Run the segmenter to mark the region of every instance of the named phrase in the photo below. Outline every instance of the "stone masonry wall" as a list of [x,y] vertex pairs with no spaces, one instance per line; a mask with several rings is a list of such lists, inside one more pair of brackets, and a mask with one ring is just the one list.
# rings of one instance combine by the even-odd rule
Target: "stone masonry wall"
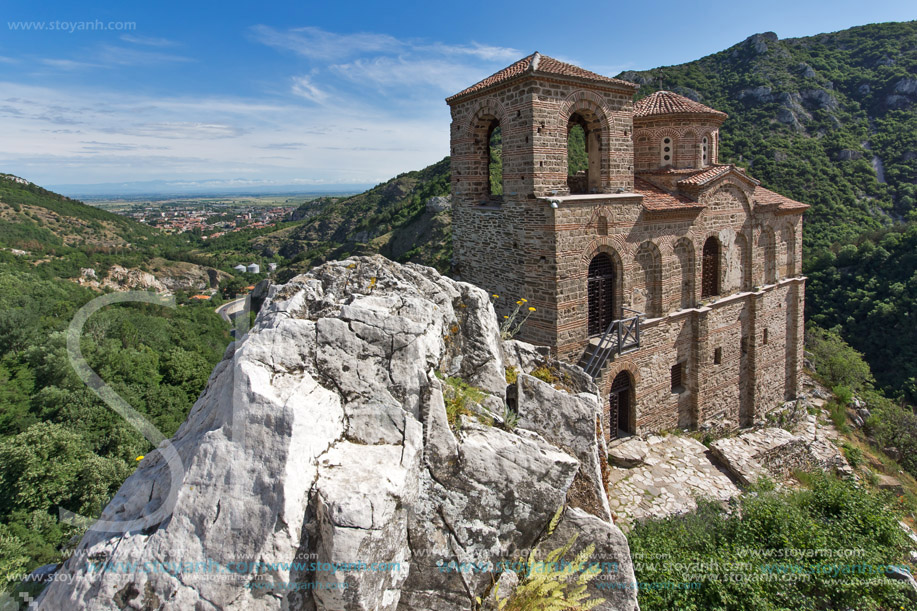
[[[710,424],[731,426],[750,423],[772,406],[795,394],[802,353],[802,318],[804,278],[799,278],[802,228],[800,214],[781,215],[752,201],[752,183],[731,175],[697,196],[706,209],[656,212],[645,209],[641,195],[634,193],[634,145],[641,156],[640,130],[634,140],[630,93],[610,87],[540,77],[525,77],[452,102],[452,168],[454,260],[456,276],[501,297],[496,304],[498,315],[508,315],[520,297],[536,308],[518,339],[552,347],[560,359],[579,361],[588,341],[587,271],[592,258],[606,252],[615,263],[615,319],[631,316],[628,308],[646,313],[641,349],[609,362],[600,381],[607,407],[609,383],[623,369],[630,371],[635,389],[634,423],[638,432]],[[568,197],[566,141],[569,117],[576,112],[586,121],[591,145],[589,184],[595,194]],[[489,196],[487,136],[497,120],[503,133],[503,196]],[[702,303],[703,246],[710,236],[720,242],[719,295]],[[693,136],[676,135],[678,162],[690,167],[700,132],[711,133],[710,164],[716,160],[716,125],[693,126]],[[670,383],[671,366],[684,362],[683,392],[673,394]],[[645,124],[647,138],[659,136],[663,127]],[[656,182],[668,177],[646,174]],[[559,198],[557,209],[548,200]]]

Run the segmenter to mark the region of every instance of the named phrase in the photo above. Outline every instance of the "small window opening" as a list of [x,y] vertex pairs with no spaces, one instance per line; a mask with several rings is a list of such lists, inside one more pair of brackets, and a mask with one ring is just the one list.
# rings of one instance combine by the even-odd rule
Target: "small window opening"
[[718,365],[722,363],[722,349],[721,347],[717,347],[714,351],[714,364]]
[[712,236],[706,240],[703,247],[702,256],[702,277],[701,298],[704,299],[719,295],[720,291],[719,281],[720,271],[719,261],[720,257],[720,247],[718,239]]
[[769,337],[768,329],[765,328],[763,331],[763,344],[767,346]]
[[685,389],[683,385],[684,367],[684,362],[679,362],[671,367],[671,392],[676,393],[682,393]]
[[701,147],[701,162],[703,166],[708,165],[708,137],[705,136],[702,140]]
[[673,143],[670,137],[666,137],[662,140],[660,153],[661,155],[662,165],[666,165],[670,163],[672,158]]
[[588,131],[585,119],[578,114],[574,114],[570,118],[568,125],[567,152],[568,172],[568,185],[571,194],[583,194],[588,193],[589,158],[588,151]]
[[488,187],[488,191],[489,195],[497,198],[502,198],[503,192],[503,174],[502,151],[502,132],[499,121],[494,121],[491,126],[488,138],[488,172],[489,176]]
[[597,223],[597,231],[598,235],[607,236],[608,234],[608,225],[607,220],[605,216],[599,216]]

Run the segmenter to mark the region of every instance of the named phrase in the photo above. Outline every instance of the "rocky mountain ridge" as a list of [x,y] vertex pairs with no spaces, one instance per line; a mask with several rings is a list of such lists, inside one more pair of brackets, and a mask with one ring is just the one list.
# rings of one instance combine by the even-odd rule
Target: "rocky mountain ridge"
[[[611,520],[603,473],[604,451],[595,387],[580,369],[554,362],[528,344],[501,340],[491,303],[483,290],[441,276],[429,267],[396,264],[376,255],[329,263],[272,288],[249,334],[229,348],[176,437],[145,457],[60,571],[73,579],[51,582],[38,602],[38,609],[117,607],[139,609],[396,609],[467,610],[489,596],[500,579],[500,596],[508,596],[515,573],[501,570],[501,562],[517,561],[538,544],[545,551],[562,546],[578,533],[571,555],[594,543],[593,560],[605,563],[601,578],[589,586],[590,595],[603,601],[597,609],[636,610],[636,588],[626,540]],[[527,374],[540,365],[554,369],[566,388],[558,388]],[[220,581],[192,564],[211,560],[224,568]],[[513,425],[504,409],[508,386],[514,395],[518,421]],[[180,566],[189,561],[192,566],[170,571],[135,570],[139,566]],[[555,530],[548,527],[559,507],[565,507]],[[507,384],[507,367],[517,375],[514,384]]]

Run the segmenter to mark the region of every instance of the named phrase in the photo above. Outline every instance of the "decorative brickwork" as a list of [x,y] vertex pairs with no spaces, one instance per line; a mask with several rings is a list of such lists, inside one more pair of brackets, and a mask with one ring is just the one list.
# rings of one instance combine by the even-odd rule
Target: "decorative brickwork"
[[[631,97],[638,86],[594,74],[536,53],[448,99],[451,110],[454,263],[457,276],[499,295],[498,312],[505,315],[520,297],[536,308],[519,339],[550,347],[562,359],[578,362],[609,322],[642,313],[640,348],[621,354],[613,353],[596,379],[604,395],[605,429],[610,435],[706,426],[732,428],[759,420],[764,412],[796,395],[802,357],[804,278],[797,276],[801,257],[802,214],[807,206],[765,189],[736,166],[717,164],[719,129],[725,114],[666,91],[634,104]],[[573,124],[584,127],[589,168],[579,184],[586,193],[571,195],[567,164],[567,136]],[[503,131],[503,197],[489,196],[487,136],[497,122]],[[671,383],[672,366],[680,363],[680,386],[674,392]]]

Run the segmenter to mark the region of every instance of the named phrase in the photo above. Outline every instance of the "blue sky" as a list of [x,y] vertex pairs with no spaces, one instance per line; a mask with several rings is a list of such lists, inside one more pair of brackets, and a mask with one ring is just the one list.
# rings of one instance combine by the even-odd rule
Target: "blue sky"
[[182,2],[5,0],[0,21],[0,169],[45,185],[136,182],[158,180],[219,186],[295,184],[308,190],[330,185],[376,183],[404,171],[423,167],[447,155],[449,114],[444,98],[535,50],[610,76],[626,69],[643,69],[686,62],[723,49],[757,32],[774,31],[782,38],[811,35],[868,23],[917,19],[913,2],[874,0],[735,2],[656,1],[647,9],[636,2],[417,2],[302,2],[292,5],[271,2],[188,0]]

